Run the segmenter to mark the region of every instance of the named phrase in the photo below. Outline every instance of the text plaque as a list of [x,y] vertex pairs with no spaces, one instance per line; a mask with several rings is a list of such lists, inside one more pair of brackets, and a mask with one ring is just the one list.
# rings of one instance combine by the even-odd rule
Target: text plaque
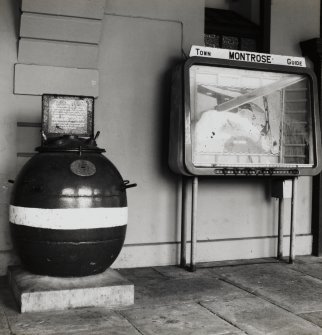
[[92,137],[93,129],[92,131],[93,123],[93,98],[89,97],[48,95],[43,95],[43,130],[46,136],[71,135],[85,136]]

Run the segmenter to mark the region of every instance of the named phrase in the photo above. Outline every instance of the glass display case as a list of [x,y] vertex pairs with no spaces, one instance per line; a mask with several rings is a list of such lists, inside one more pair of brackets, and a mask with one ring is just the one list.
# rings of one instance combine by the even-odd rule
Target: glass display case
[[200,175],[312,175],[320,172],[320,128],[317,104],[317,94],[314,73],[308,69],[284,66],[192,57],[175,73],[174,79],[170,139],[170,166],[174,171],[185,174]]

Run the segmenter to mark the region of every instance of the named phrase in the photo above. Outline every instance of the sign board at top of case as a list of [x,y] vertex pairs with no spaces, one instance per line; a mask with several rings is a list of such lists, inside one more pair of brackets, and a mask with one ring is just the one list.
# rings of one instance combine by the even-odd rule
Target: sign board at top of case
[[269,54],[229,49],[212,48],[208,47],[198,46],[192,45],[189,56],[191,57],[193,56],[213,58],[230,60],[235,61],[242,61],[254,63],[270,64],[275,65],[282,65],[300,67],[306,67],[305,58],[301,57],[297,57],[281,55]]

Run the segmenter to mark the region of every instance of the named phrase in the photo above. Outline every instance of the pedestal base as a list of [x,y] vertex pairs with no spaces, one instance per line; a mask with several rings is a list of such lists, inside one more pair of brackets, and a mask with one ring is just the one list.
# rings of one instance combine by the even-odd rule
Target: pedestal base
[[134,285],[113,269],[109,269],[100,274],[86,277],[68,278],[53,277],[36,275],[26,271],[21,266],[10,266],[8,269],[9,284],[20,308],[21,313],[28,312],[38,312],[52,310],[62,310],[81,307],[97,307],[116,308],[128,306],[134,304]]

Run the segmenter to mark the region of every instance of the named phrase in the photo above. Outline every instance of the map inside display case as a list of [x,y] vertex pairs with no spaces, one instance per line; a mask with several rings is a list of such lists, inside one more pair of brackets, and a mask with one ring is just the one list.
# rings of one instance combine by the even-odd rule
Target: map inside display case
[[195,166],[220,166],[239,165],[243,166],[262,165],[275,167],[281,164],[307,164],[312,166],[314,164],[312,147],[312,122],[310,110],[310,88],[308,78],[304,75],[235,69],[201,66],[196,65],[190,68],[191,129],[192,139],[192,161]]

